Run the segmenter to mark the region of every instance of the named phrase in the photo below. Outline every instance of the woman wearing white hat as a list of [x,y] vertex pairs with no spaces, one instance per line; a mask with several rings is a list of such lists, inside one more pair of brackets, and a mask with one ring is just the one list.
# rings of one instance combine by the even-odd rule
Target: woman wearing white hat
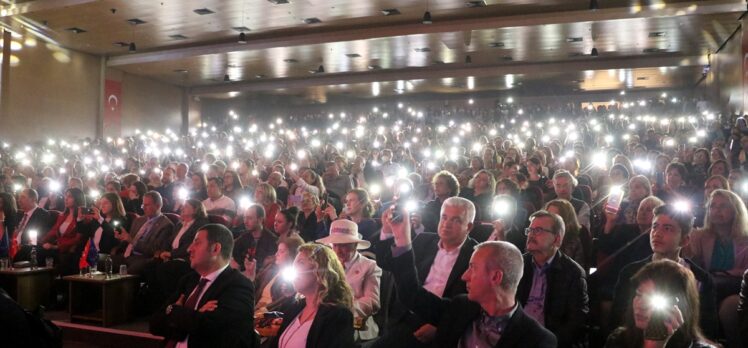
[[362,256],[358,251],[370,248],[370,242],[360,238],[357,224],[351,220],[340,219],[331,223],[329,236],[316,242],[331,245],[340,262],[344,266],[346,274],[346,280],[353,290],[354,298],[355,337],[357,341],[365,341],[375,339],[378,335],[378,328],[372,317],[380,309],[379,293],[382,270],[377,266],[375,261]]

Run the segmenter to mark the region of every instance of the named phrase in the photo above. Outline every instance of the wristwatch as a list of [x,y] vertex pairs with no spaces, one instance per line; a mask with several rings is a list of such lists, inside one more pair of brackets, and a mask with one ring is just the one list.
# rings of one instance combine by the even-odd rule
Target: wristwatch
[[165,312],[168,316],[172,311],[173,309],[173,305],[168,305]]

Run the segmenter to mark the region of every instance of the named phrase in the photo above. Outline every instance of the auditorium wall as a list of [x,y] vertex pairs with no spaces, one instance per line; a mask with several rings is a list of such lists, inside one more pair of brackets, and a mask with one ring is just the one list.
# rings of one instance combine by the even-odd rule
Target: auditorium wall
[[62,49],[36,40],[23,39],[23,48],[12,52],[9,88],[8,103],[5,109],[7,113],[0,122],[0,137],[12,142],[35,140],[42,140],[48,138],[94,136],[96,131],[96,119],[98,111],[100,59],[91,55]]
[[[8,113],[0,118],[0,141],[23,142],[54,138],[95,137],[99,115],[99,102],[101,87],[100,77],[102,60],[96,56],[60,48],[54,45],[28,38],[13,39],[23,45],[12,52],[8,103],[4,108]],[[122,87],[121,132],[104,130],[105,135],[133,134],[136,128],[162,130],[168,127],[178,133],[181,123],[182,91],[179,87],[127,73],[114,69],[106,69],[106,78],[120,81]],[[199,107],[190,102],[191,115],[192,120],[199,117]]]
[[[107,69],[106,75],[108,79],[122,82],[122,106],[121,135],[132,135],[137,128],[143,131],[149,129],[161,132],[168,128],[178,133],[181,126],[181,119],[182,91],[179,87],[154,80],[123,72],[116,69]],[[104,134],[108,134],[107,129]]]

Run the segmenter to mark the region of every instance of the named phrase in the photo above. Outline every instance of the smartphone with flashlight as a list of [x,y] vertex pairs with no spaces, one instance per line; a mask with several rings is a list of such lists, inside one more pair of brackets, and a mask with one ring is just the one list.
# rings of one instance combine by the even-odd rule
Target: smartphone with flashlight
[[624,191],[620,187],[616,187],[611,189],[607,202],[605,206],[605,211],[609,213],[617,213],[619,210],[623,199]]
[[326,210],[328,206],[329,202],[328,201],[328,195],[329,194],[325,193],[322,195],[320,207],[322,211]]
[[673,298],[659,294],[657,294],[649,297],[649,305],[651,309],[651,313],[648,325],[644,331],[644,338],[648,340],[659,341],[665,340],[668,336],[668,330],[664,323],[668,315],[669,310],[673,304],[678,304],[678,297]]

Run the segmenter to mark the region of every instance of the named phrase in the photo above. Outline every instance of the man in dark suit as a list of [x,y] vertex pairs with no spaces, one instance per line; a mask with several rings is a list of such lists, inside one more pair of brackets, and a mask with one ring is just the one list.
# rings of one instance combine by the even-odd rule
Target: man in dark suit
[[33,189],[24,189],[19,196],[18,203],[19,207],[24,213],[20,217],[11,242],[17,244],[19,249],[13,261],[28,261],[30,258],[30,254],[32,247],[32,235],[36,234],[36,241],[33,242],[41,241],[51,227],[53,222],[48,211],[38,206],[38,193]]
[[244,223],[245,229],[238,232],[240,234],[235,241],[236,246],[234,252],[234,258],[237,262],[240,268],[243,268],[243,262],[248,250],[252,248],[255,250],[254,259],[258,260],[257,265],[258,270],[271,261],[277,250],[277,243],[278,237],[272,232],[264,228],[263,223],[265,219],[265,209],[260,205],[255,204],[247,208],[244,213]]
[[167,305],[153,315],[150,322],[150,332],[166,338],[166,347],[190,348],[205,347],[255,347],[257,338],[254,332],[253,319],[254,291],[252,283],[238,271],[229,267],[229,263],[234,245],[232,234],[226,227],[218,224],[209,224],[201,227],[189,248],[191,266],[196,272],[182,278],[177,292],[167,301]]
[[149,191],[143,197],[143,205],[144,215],[136,219],[133,223],[129,232],[120,230],[117,230],[115,237],[123,242],[124,254],[119,257],[118,263],[124,262],[128,268],[128,273],[133,274],[141,274],[144,269],[154,260],[154,257],[158,257],[157,252],[170,249],[170,243],[173,238],[173,231],[174,225],[166,216],[161,213],[163,202],[160,194],[155,191]]
[[557,215],[541,210],[531,215],[527,238],[526,248],[527,252],[523,257],[524,268],[523,275],[517,289],[517,300],[523,307],[526,313],[556,335],[559,347],[571,347],[578,344],[584,345],[587,316],[589,312],[589,300],[585,272],[582,267],[559,250],[564,237],[565,227],[563,220]]
[[665,204],[654,209],[654,218],[649,234],[649,239],[653,254],[645,258],[625,266],[621,271],[615,288],[610,327],[614,329],[623,323],[624,314],[631,303],[635,292],[630,280],[638,271],[650,262],[665,259],[670,259],[690,269],[698,283],[700,306],[700,326],[707,338],[716,339],[719,332],[715,289],[713,281],[709,273],[702,269],[690,259],[680,257],[680,250],[688,246],[694,218],[690,211],[677,210],[671,205]]
[[437,296],[424,288],[419,281],[414,256],[415,245],[411,244],[410,225],[408,220],[392,223],[392,209],[385,214],[382,233],[394,235],[394,245],[392,249],[395,282],[402,304],[419,314],[423,319],[437,327],[436,337],[432,347],[524,347],[528,348],[543,347],[557,347],[555,336],[524,313],[519,303],[515,299],[517,287],[523,273],[522,255],[516,247],[507,242],[486,242],[477,246],[470,259],[470,266],[460,278],[466,283],[468,293],[449,298]]
[[[477,242],[468,237],[474,216],[474,204],[463,198],[453,197],[445,200],[442,210],[437,234],[422,232],[413,241],[413,250],[419,283],[434,295],[440,297],[453,297],[467,292],[464,281],[460,277],[468,267],[470,257]],[[374,347],[415,347],[428,345],[434,338],[436,333],[436,325],[429,323],[415,313],[411,312],[400,306],[392,306],[390,316],[391,324],[382,338],[376,343]],[[396,267],[391,250],[394,240],[387,233],[380,235],[380,241],[375,242],[377,261],[382,269],[393,272]],[[403,218],[408,221],[407,215]]]

